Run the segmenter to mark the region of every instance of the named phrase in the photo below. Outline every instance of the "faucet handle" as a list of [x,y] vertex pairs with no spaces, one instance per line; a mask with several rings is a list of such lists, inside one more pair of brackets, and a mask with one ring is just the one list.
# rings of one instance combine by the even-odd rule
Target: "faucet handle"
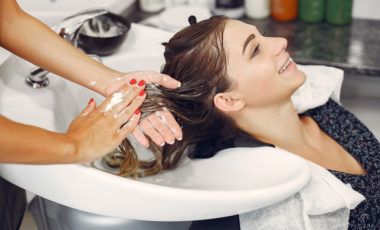
[[61,28],[59,32],[58,31],[58,35],[66,40],[68,40],[69,33],[67,32],[66,28]]

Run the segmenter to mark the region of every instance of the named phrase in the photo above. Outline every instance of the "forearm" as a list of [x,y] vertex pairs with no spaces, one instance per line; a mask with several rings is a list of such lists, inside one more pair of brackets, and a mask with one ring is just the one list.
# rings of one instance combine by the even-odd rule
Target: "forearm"
[[[122,75],[122,73],[113,70],[94,60],[78,49],[74,47],[69,43],[60,37],[48,27],[42,23],[27,14],[15,5],[9,10],[1,13],[1,26],[0,41],[2,46],[19,56],[49,71],[104,95],[104,88],[107,84],[105,83],[110,79]],[[1,0],[6,2],[10,0]]]
[[63,163],[72,163],[76,162],[77,156],[76,145],[73,141],[62,134],[51,132],[37,127],[16,123],[0,115],[0,163],[17,163],[40,164]]

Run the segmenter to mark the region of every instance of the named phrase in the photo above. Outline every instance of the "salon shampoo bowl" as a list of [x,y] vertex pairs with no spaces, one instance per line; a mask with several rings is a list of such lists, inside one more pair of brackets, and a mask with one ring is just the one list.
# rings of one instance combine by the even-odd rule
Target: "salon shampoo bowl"
[[[209,159],[192,160],[185,158],[175,170],[164,172],[154,176],[136,180],[117,176],[85,165],[76,164],[60,165],[40,165],[0,164],[0,173],[2,177],[17,185],[42,197],[66,206],[90,213],[129,219],[157,221],[183,221],[215,218],[243,213],[275,203],[288,197],[300,190],[308,182],[310,175],[308,164],[300,158],[292,154],[269,148],[226,150]],[[12,55],[0,68],[0,113],[15,121],[38,126],[57,132],[65,132],[71,120],[86,106],[89,99],[94,98],[99,103],[103,100],[102,96],[61,78],[53,74],[49,74],[50,85],[42,89],[28,88],[23,82],[32,65]],[[152,69],[158,71],[163,63],[161,42],[168,40],[172,34],[139,25],[133,25],[130,34],[118,53],[104,59],[104,64],[122,71],[143,70]]]

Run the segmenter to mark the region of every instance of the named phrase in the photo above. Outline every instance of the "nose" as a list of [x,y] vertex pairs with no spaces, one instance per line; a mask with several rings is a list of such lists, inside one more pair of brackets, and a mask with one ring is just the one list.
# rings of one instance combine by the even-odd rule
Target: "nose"
[[274,56],[278,56],[279,55],[286,50],[287,46],[287,40],[285,38],[279,37],[268,37],[269,41],[269,47],[271,47],[271,52]]
[[287,39],[279,37],[273,39],[276,39],[276,42],[277,46],[276,44],[277,49],[276,56],[281,54],[282,52],[286,50],[287,46]]

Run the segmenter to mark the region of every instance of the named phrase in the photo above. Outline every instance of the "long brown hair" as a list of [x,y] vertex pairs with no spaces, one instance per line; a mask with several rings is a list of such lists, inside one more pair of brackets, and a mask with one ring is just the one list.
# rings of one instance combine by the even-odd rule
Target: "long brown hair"
[[175,34],[167,43],[163,43],[165,50],[164,56],[166,63],[161,72],[167,74],[181,82],[181,87],[174,89],[169,89],[154,85],[146,85],[147,98],[140,109],[145,117],[158,110],[167,109],[173,114],[183,131],[183,139],[174,143],[160,148],[151,143],[152,152],[156,155],[152,161],[139,161],[133,148],[128,140],[124,140],[120,147],[121,152],[125,154],[125,159],[120,168],[120,174],[126,176],[145,176],[154,174],[163,169],[171,169],[178,163],[185,151],[191,157],[199,157],[204,158],[213,156],[218,151],[231,145],[231,141],[238,131],[233,121],[223,113],[216,108],[213,101],[215,94],[232,90],[233,84],[227,76],[227,57],[223,45],[223,34],[227,18],[222,16],[215,16],[207,20],[192,25]]

